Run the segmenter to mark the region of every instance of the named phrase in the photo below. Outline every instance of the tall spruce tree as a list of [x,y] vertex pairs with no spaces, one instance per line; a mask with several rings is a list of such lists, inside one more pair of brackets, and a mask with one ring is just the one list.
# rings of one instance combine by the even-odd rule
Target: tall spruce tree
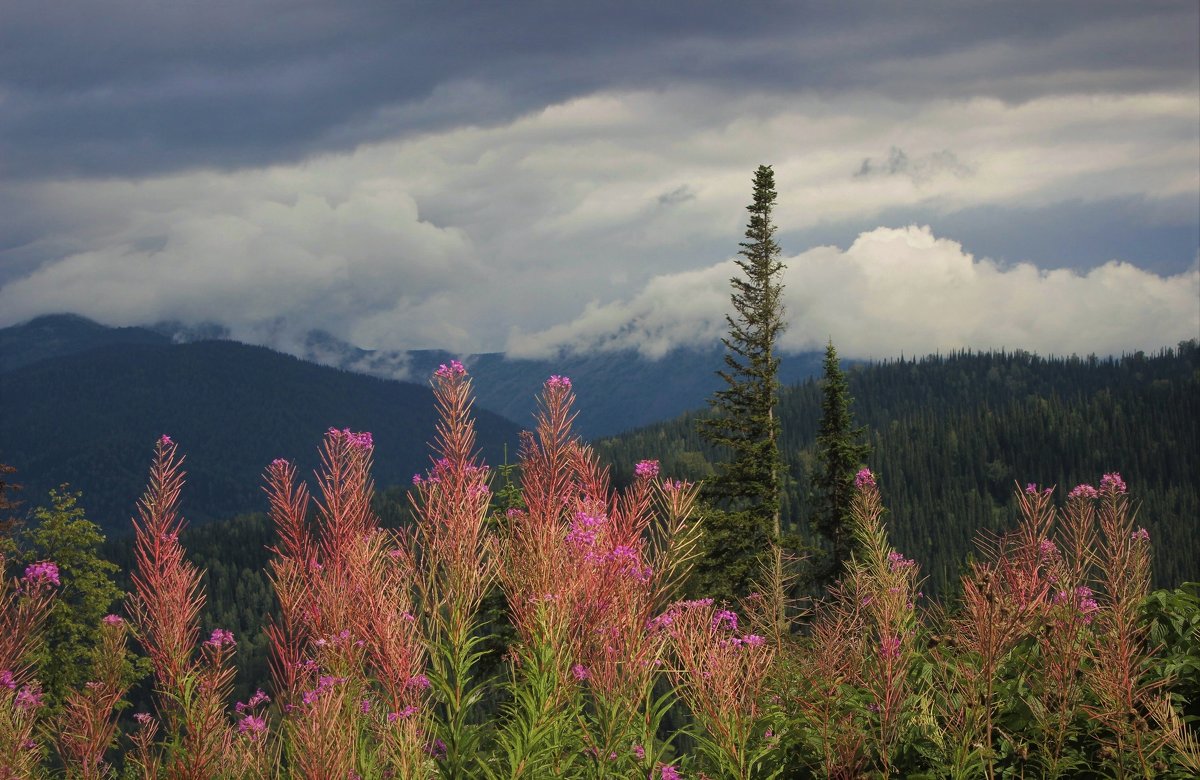
[[731,278],[733,313],[726,316],[730,334],[724,338],[726,369],[717,372],[728,386],[715,392],[711,401],[712,415],[699,422],[700,434],[729,453],[731,458],[718,466],[718,474],[706,483],[705,498],[718,509],[708,516],[708,552],[699,572],[701,582],[714,595],[743,596],[759,572],[759,564],[771,541],[780,537],[781,459],[778,440],[780,428],[775,409],[778,392],[776,342],[785,325],[783,318],[780,248],[773,238],[777,227],[771,221],[777,195],[771,166],[761,165],[755,172],[750,216],[737,263],[744,275]]
[[855,475],[870,452],[870,445],[862,441],[866,427],[855,427],[850,407],[852,402],[846,378],[840,368],[836,349],[830,340],[825,353],[822,386],[822,414],[817,441],[818,466],[815,481],[817,500],[815,529],[829,544],[829,556],[819,578],[820,584],[829,585],[839,577],[855,547],[850,508],[855,490]]

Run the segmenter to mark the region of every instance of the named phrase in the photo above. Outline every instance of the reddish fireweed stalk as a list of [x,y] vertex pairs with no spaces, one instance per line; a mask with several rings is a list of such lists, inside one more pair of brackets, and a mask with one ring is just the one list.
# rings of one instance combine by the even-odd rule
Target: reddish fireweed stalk
[[148,487],[138,506],[138,517],[135,521],[135,566],[132,576],[134,589],[129,608],[133,629],[151,661],[155,677],[159,711],[166,720],[168,743],[182,746],[182,751],[170,751],[164,767],[167,777],[194,780],[218,776],[231,736],[224,709],[234,673],[231,663],[232,643],[206,643],[199,658],[193,654],[199,639],[199,615],[206,600],[201,587],[202,574],[186,557],[178,538],[185,525],[177,507],[184,477],[175,443],[164,434],[157,443]]

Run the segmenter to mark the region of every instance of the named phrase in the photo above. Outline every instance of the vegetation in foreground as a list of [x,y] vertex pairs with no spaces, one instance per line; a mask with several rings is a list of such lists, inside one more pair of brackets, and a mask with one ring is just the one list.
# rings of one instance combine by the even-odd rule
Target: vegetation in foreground
[[[631,486],[615,493],[594,454],[571,435],[572,395],[569,379],[554,376],[545,384],[538,427],[522,441],[520,489],[502,519],[491,516],[490,470],[476,460],[469,382],[461,365],[449,364],[433,378],[440,419],[431,469],[414,480],[416,524],[408,531],[382,531],[371,509],[371,436],[344,430],[326,435],[318,495],[311,497],[290,463],[275,460],[266,470],[266,487],[278,538],[269,572],[281,608],[270,618],[271,685],[244,701],[230,702],[237,638],[222,628],[200,635],[201,575],[180,546],[181,456],[169,437],[160,439],[136,525],[136,565],[125,615],[104,615],[95,627],[92,671],[83,684],[65,689],[59,708],[48,707],[40,680],[39,639],[69,581],[54,560],[33,561],[0,592],[0,764],[7,777],[111,777],[158,778],[539,778],[1000,777],[1188,777],[1200,772],[1200,746],[1187,718],[1196,716],[1200,638],[1196,588],[1149,594],[1150,538],[1136,523],[1124,482],[1115,473],[1073,489],[1058,508],[1051,491],[1032,484],[1020,490],[1018,529],[984,544],[963,578],[959,603],[941,608],[923,604],[918,564],[889,545],[876,475],[860,471],[852,504],[856,549],[837,585],[800,626],[783,622],[773,601],[753,595],[736,605],[677,598],[699,550],[704,520],[694,512],[695,485],[662,478],[654,461],[640,462]],[[481,607],[494,585],[502,593],[515,634],[499,676],[482,675],[485,646],[496,627]],[[117,711],[134,678],[129,640],[149,657],[155,694],[153,709],[132,714],[133,730],[122,735]]]

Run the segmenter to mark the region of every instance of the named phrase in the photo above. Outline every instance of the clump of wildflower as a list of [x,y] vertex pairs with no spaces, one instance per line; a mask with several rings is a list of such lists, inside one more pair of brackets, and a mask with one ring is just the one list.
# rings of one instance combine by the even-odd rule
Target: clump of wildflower
[[15,690],[16,686],[16,682],[12,671],[6,669],[4,670],[0,670],[0,686],[6,687],[10,690]]
[[331,427],[327,432],[331,437],[344,439],[349,445],[365,450],[369,450],[373,448],[373,438],[371,432],[354,432],[347,428],[339,430]]
[[219,648],[227,645],[232,646],[236,645],[232,631],[218,628],[214,629],[210,637],[206,642],[207,645]]
[[444,758],[447,753],[447,745],[441,738],[435,738],[432,742],[427,745],[425,749],[427,754],[436,759]]
[[42,692],[39,685],[27,685],[22,687],[15,697],[14,705],[19,709],[32,710],[39,709],[42,705]]
[[661,780],[681,780],[681,776],[678,770],[672,765],[662,765],[661,770]]
[[644,759],[645,755],[645,750],[643,746],[639,744],[635,744],[632,748],[632,752],[635,757],[639,760]]
[[880,656],[885,659],[893,660],[899,657],[900,653],[901,641],[898,636],[886,636],[881,640],[880,647]]
[[571,381],[568,377],[556,375],[552,375],[546,382],[547,387],[552,388],[571,389]]
[[643,460],[636,464],[634,471],[635,476],[640,479],[654,479],[659,475],[660,467],[658,460]]
[[888,554],[888,559],[890,570],[894,572],[910,568],[915,566],[915,560],[907,558],[897,551],[893,551]]
[[1137,531],[1132,534],[1131,540],[1149,542],[1150,538],[1149,532],[1143,527],[1139,527]]
[[159,444],[164,447],[173,444],[173,439],[168,435],[164,434],[160,435]]
[[855,475],[855,487],[859,490],[863,490],[868,487],[872,487],[876,486],[875,478],[872,472],[867,468],[863,468]]
[[572,674],[577,681],[582,681],[587,679],[591,676],[589,670],[584,666],[580,664],[575,664],[572,668]]
[[1088,484],[1079,484],[1069,492],[1068,497],[1072,499],[1082,498],[1093,499],[1098,497],[1099,493],[1096,488]]
[[1049,539],[1042,539],[1039,544],[1039,556],[1042,561],[1048,561],[1057,559],[1059,555],[1059,551],[1057,546],[1053,540]]
[[738,626],[738,617],[736,613],[728,610],[718,610],[713,614],[712,621],[712,626],[713,630],[719,630],[723,628],[732,632],[737,630]]
[[1118,494],[1122,494],[1126,493],[1126,485],[1118,472],[1104,474],[1100,482],[1100,492],[1114,492]]
[[48,561],[43,561],[32,564],[26,568],[23,579],[26,585],[35,586],[46,584],[56,586],[60,586],[59,569],[55,563]]
[[102,618],[102,623],[108,625],[120,625],[124,623],[124,619],[120,616],[115,614],[108,614]]
[[238,726],[238,733],[246,736],[253,740],[259,739],[266,729],[266,721],[264,717],[248,714],[239,721]]
[[449,364],[441,364],[435,372],[435,376],[441,379],[450,379],[462,376],[466,374],[466,369],[460,361],[456,360],[451,360]]

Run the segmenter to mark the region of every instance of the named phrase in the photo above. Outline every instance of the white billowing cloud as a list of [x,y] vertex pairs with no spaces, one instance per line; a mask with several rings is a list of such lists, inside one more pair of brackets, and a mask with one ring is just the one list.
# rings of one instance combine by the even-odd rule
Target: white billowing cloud
[[[1031,207],[1128,197],[1157,205],[1164,218],[1192,220],[1200,187],[1200,137],[1196,92],[1049,96],[1014,105],[989,98],[898,103],[867,94],[785,96],[683,86],[655,91],[598,93],[564,102],[496,126],[465,126],[284,165],[231,171],[189,171],[140,180],[79,180],[0,186],[0,202],[18,202],[38,234],[20,247],[22,272],[0,286],[0,327],[49,312],[72,311],[109,324],[218,321],[236,338],[300,352],[313,328],[366,348],[394,350],[437,347],[468,353],[510,348],[532,354],[567,345],[627,342],[653,355],[690,337],[709,340],[721,334],[730,267],[711,264],[734,251],[743,231],[754,166],[773,162],[780,199],[774,219],[784,233],[849,219],[876,226],[890,209],[908,209],[935,226],[939,215],[980,207]],[[954,345],[1054,348],[1053,332],[1085,351],[1149,344],[1165,331],[1143,307],[1170,297],[1193,277],[1162,278],[1116,263],[1079,275],[964,261],[962,250],[946,240],[903,251],[893,238],[873,263],[852,262],[888,234],[873,230],[847,251],[821,247],[800,254],[789,276],[790,346],[852,340],[860,327],[859,353],[878,350],[871,336],[886,332],[907,351],[921,352]],[[947,295],[957,285],[974,293],[939,302],[903,279],[916,278]],[[1064,308],[1043,296],[1033,311],[1021,294],[1069,294],[1076,303]],[[998,301],[1011,308],[1010,323],[983,317]],[[870,290],[870,308],[852,306],[852,293]],[[1104,294],[1105,284],[1117,284],[1128,296]],[[1124,313],[1104,321],[1094,308]]]
[[[1112,354],[1165,345],[1200,336],[1200,266],[1177,276],[1163,277],[1116,260],[1082,273],[1064,269],[1044,271],[1028,263],[1005,267],[967,253],[958,242],[936,237],[928,227],[910,226],[902,229],[880,228],[861,234],[849,248],[817,247],[786,259],[784,302],[788,326],[779,343],[785,351],[817,350],[831,337],[845,357],[872,358],[969,348],[1018,348],[1053,354]],[[515,332],[508,347],[513,355],[544,357],[563,351],[635,349],[654,359],[679,346],[710,346],[728,329],[723,317],[729,310],[730,277],[742,273],[731,259],[704,269],[656,277],[632,298],[603,305],[591,304],[578,319],[535,333]]]

